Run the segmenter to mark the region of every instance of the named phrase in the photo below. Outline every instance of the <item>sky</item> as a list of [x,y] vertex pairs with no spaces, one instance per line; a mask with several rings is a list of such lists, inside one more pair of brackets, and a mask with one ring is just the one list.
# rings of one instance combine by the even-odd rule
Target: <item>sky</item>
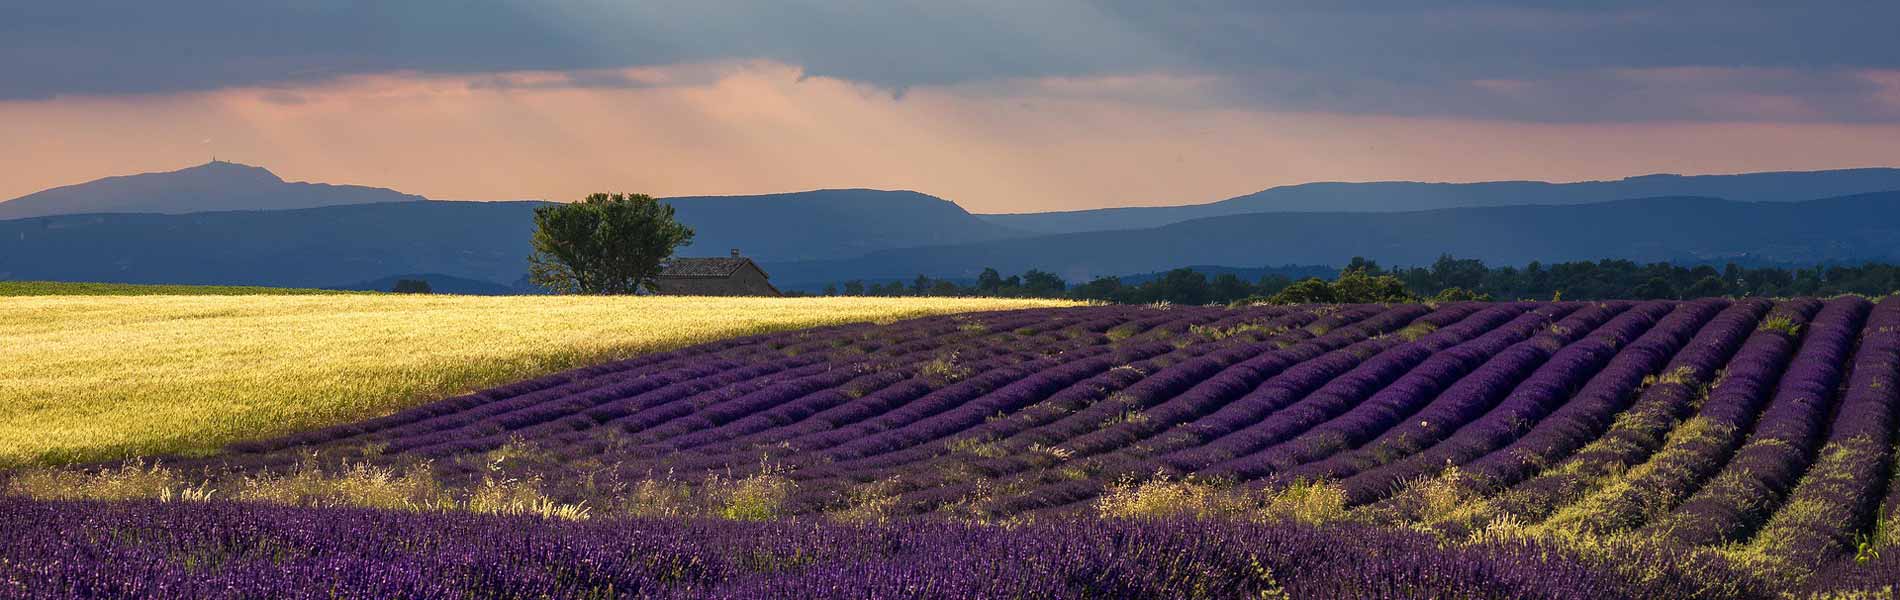
[[1691,174],[1900,165],[1900,2],[1868,1],[1491,2],[1478,0],[1148,1],[752,0],[178,1],[11,0],[0,15],[0,199],[110,175],[181,168],[216,158],[268,167],[287,179],[384,186],[441,199],[576,199],[595,191],[643,192],[658,196],[763,193],[834,187],[912,189],[950,199],[975,212],[1019,212],[1208,202],[1280,185],[1312,181],[1587,180],[1662,172]]

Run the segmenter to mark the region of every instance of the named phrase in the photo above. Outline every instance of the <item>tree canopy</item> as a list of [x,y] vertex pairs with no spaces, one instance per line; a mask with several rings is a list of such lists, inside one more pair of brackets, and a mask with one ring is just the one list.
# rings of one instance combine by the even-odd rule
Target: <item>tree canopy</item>
[[650,290],[664,263],[679,247],[690,244],[695,231],[675,220],[674,209],[645,194],[595,193],[576,203],[536,208],[533,253],[530,257],[530,280],[558,294],[632,294],[644,288]]

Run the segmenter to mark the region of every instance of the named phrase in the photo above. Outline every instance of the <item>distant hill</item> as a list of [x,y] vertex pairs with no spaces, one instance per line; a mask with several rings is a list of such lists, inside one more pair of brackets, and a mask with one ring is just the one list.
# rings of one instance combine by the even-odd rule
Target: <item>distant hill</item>
[[401,202],[273,211],[208,212],[181,215],[131,214],[71,215],[0,221],[0,279],[321,287],[374,280],[394,274],[435,273],[495,283],[513,282],[525,272],[536,202]]
[[1467,208],[1391,213],[1260,213],[1193,220],[1155,228],[1053,235],[976,244],[887,250],[855,259],[769,265],[775,278],[793,286],[801,282],[902,277],[923,273],[936,277],[969,277],[987,265],[1009,274],[1032,268],[1053,272],[1075,283],[1097,276],[1161,270],[1189,264],[1337,264],[1357,254],[1391,265],[1421,265],[1444,253],[1500,264],[1610,258],[1655,261],[1705,262],[1729,259],[1804,264],[1833,261],[1900,260],[1900,191],[1798,202],[1747,203],[1708,198],[1652,198],[1577,205]]
[[[174,283],[365,288],[401,274],[427,273],[514,288],[526,272],[533,210],[543,202],[397,202],[289,210],[204,212],[178,215],[146,214],[64,215],[0,221],[0,280],[34,279],[128,283]],[[725,256],[733,247],[764,263],[845,258],[907,245],[970,243],[997,240],[1020,234],[978,220],[952,203],[922,194],[868,190],[824,190],[764,196],[669,198],[681,220],[699,231],[695,243],[681,250],[681,256]],[[489,293],[469,284],[467,293]]]
[[683,255],[724,256],[732,247],[761,260],[788,261],[852,257],[888,248],[982,242],[1024,236],[1028,234],[978,219],[951,201],[916,192],[861,189],[829,189],[802,192],[744,196],[673,197],[663,200],[674,207],[678,218],[698,231],[694,242]]
[[[950,201],[915,192],[860,189],[830,189],[801,192],[743,196],[699,196],[662,199],[676,208],[679,219],[697,230],[696,242],[684,252],[688,255],[724,255],[734,248],[761,260],[810,260],[846,258],[895,247],[983,242],[1027,235],[977,218]],[[282,210],[349,205],[429,201],[423,197],[380,188],[285,182],[264,168],[219,161],[177,171],[113,177],[57,188],[0,203],[0,220],[49,216],[112,213],[184,214],[248,210]]]
[[1165,207],[1140,207],[1040,213],[977,215],[987,221],[1020,230],[1046,234],[1148,228],[1200,218],[1266,212],[1388,212],[1467,207],[1583,204],[1635,198],[1678,196],[1712,197],[1745,202],[1796,201],[1874,192],[1900,190],[1900,168],[1867,168],[1803,172],[1769,172],[1728,175],[1687,176],[1663,174],[1632,177],[1619,180],[1566,183],[1515,181],[1468,183],[1371,182],[1367,183],[1323,182],[1284,186],[1208,204]]
[[176,171],[111,177],[50,189],[0,203],[0,220],[56,215],[99,213],[145,213],[178,214],[212,211],[293,209],[354,204],[427,201],[424,197],[382,188],[285,181],[263,168],[222,161],[217,161]]

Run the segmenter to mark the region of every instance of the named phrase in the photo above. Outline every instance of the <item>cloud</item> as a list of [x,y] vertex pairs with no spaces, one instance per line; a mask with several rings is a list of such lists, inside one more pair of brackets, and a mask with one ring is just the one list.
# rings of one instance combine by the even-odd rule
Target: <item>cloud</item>
[[1264,71],[1228,80],[1222,90],[1238,103],[1265,109],[1407,116],[1449,116],[1537,122],[1580,123],[1693,121],[1706,122],[1900,122],[1900,108],[1885,100],[1890,91],[1880,83],[1900,70],[1856,69],[1797,70],[1784,68],[1680,67],[1676,68],[1623,68],[1559,72],[1539,77],[1417,81],[1333,78],[1291,71]]
[[302,96],[292,92],[280,90],[267,91],[259,95],[260,99],[269,103],[285,105],[297,105],[306,102],[306,99]]
[[732,63],[677,65],[667,68],[588,69],[569,71],[533,71],[490,73],[470,77],[468,85],[472,90],[596,89],[632,89],[672,87],[709,84],[715,82],[735,68]]
[[[1438,115],[1546,122],[1781,120],[1895,121],[1891,89],[1878,78],[1900,69],[1899,3],[1834,0],[1794,3],[1749,0],[1613,1],[1589,3],[1389,0],[1159,3],[1146,0],[976,0],[753,0],[745,1],[473,0],[448,4],[428,0],[257,2],[238,0],[24,0],[10,4],[0,29],[0,100],[79,95],[151,94],[330,81],[340,77],[391,72],[476,76],[476,86],[609,88],[657,84],[625,75],[627,69],[754,60],[797,65],[805,75],[863,83],[903,98],[919,87],[979,86],[1014,80],[1072,80],[1156,74],[1218,82],[1213,100],[1252,108],[1396,115]],[[496,73],[559,73],[529,80],[479,79]]]
[[[217,158],[267,166],[286,179],[376,185],[443,199],[579,198],[592,191],[620,190],[672,195],[763,193],[830,187],[913,189],[939,195],[976,211],[1011,212],[1212,201],[1277,185],[1319,180],[1598,179],[1652,172],[1700,173],[1849,167],[1900,155],[1900,124],[1669,122],[1635,124],[1525,123],[1488,119],[1242,110],[1206,99],[1215,80],[1161,73],[1091,77],[1054,77],[916,87],[900,101],[881,86],[809,73],[800,67],[765,60],[629,70],[619,78],[665,84],[589,88],[475,85],[490,79],[532,83],[551,76],[537,71],[456,75],[411,72],[341,77],[319,83],[260,86],[148,96],[92,96],[0,104],[0,128],[23,142],[25,150],[0,155],[0,199],[113,174],[173,169]],[[294,94],[299,103],[274,102],[275,94]]]

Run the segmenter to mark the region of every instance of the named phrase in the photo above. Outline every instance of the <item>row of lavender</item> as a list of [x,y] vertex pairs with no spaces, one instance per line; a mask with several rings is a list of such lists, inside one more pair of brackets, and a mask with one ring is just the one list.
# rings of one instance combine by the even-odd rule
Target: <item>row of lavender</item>
[[566,521],[458,514],[291,508],[223,502],[82,504],[0,499],[0,529],[9,533],[0,550],[0,596],[19,598],[729,598],[767,599],[883,598],[1238,598],[1242,597],[1467,599],[1766,598],[1778,591],[1732,575],[1721,564],[1639,554],[1587,557],[1527,542],[1444,548],[1432,537],[1363,526],[1328,527],[1168,521],[1076,521],[1007,528],[935,523],[858,527],[810,521],[765,523],[682,520]]

